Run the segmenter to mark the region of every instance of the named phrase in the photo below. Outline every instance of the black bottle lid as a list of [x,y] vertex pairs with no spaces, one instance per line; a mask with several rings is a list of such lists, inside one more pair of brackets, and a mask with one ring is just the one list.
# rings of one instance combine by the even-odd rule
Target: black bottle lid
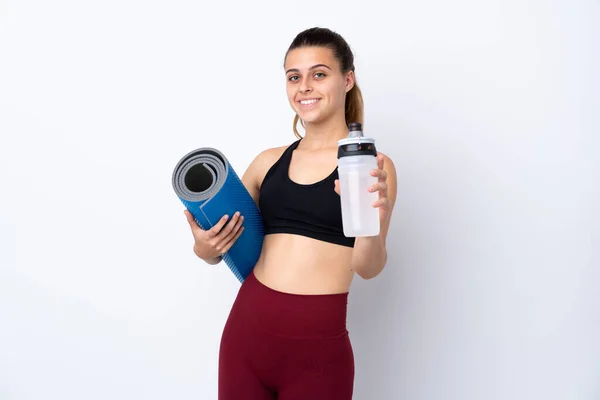
[[377,156],[377,152],[375,146],[375,142],[373,139],[364,137],[362,129],[362,124],[359,122],[353,122],[349,124],[349,134],[347,138],[338,141],[338,158],[350,156],[366,155]]

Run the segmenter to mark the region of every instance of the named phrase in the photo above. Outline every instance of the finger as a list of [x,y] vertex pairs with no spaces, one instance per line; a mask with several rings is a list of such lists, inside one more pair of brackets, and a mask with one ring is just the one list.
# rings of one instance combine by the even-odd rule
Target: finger
[[221,230],[218,234],[216,238],[218,242],[222,242],[224,238],[228,236],[235,226],[238,221],[240,216],[240,211],[236,211],[233,216]]
[[220,240],[221,243],[226,243],[233,237],[237,234],[238,231],[242,226],[245,217],[240,215],[236,222],[234,223],[234,219],[231,220],[229,224],[235,224],[233,225],[233,227],[225,237],[221,239]]
[[187,209],[183,211],[186,216],[187,222],[188,222],[192,231],[193,232],[201,228],[197,223],[192,215]]
[[227,214],[221,218],[217,224],[216,224],[208,231],[209,237],[213,238],[216,237],[219,232],[220,232],[227,221],[229,217]]
[[376,169],[371,172],[371,175],[375,177],[378,177],[378,181],[381,182],[386,181],[387,179],[387,172],[384,170],[380,169]]
[[383,170],[384,162],[384,160],[383,155],[379,154],[377,156],[377,161],[378,169]]
[[230,239],[220,251],[221,254],[223,254],[230,250],[230,249],[243,232],[245,228],[245,227],[242,226],[237,232],[233,238]]
[[339,179],[336,179],[334,185],[334,190],[339,196],[340,194],[340,183]]
[[373,207],[378,208],[388,209],[389,205],[389,199],[386,197],[382,197],[373,203]]
[[386,182],[379,182],[368,188],[369,192],[372,192],[379,191],[381,195],[381,193],[385,193],[386,192],[388,187]]

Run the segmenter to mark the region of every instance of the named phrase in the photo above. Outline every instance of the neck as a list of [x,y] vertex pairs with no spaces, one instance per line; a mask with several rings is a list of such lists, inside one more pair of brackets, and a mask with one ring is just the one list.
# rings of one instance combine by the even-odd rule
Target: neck
[[342,118],[335,118],[317,123],[306,123],[306,132],[302,140],[303,146],[314,149],[330,147],[337,147],[337,141],[348,136],[349,130],[345,122],[345,118],[343,115]]

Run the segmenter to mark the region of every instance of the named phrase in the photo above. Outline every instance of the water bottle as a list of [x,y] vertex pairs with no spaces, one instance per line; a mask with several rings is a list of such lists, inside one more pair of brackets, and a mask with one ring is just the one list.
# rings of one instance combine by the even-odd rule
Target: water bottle
[[364,138],[361,123],[354,122],[349,125],[349,136],[338,141],[338,172],[339,176],[343,231],[346,237],[354,237],[377,236],[380,230],[379,209],[372,206],[378,199],[378,192],[369,192],[368,188],[377,183],[378,178],[371,175],[371,171],[377,168],[377,155],[374,138]]

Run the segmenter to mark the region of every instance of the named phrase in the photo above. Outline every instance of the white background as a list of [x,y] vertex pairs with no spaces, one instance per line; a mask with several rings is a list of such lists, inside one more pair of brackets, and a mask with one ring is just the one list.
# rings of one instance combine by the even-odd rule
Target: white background
[[217,399],[217,343],[239,284],[224,264],[211,268],[193,256],[191,233],[170,182],[173,166],[188,151],[205,145],[222,149],[240,174],[260,150],[293,142],[282,64],[286,49],[298,31],[318,24],[341,32],[355,51],[357,76],[366,100],[365,132],[395,161],[399,180],[398,199],[389,236],[389,262],[384,272],[373,281],[356,280],[352,288],[348,321],[356,358],[355,399],[466,400],[596,400],[600,398],[600,183],[599,142],[600,4],[596,1],[441,1],[219,2],[112,0],[94,2],[2,0],[0,12],[0,400],[116,400]]

